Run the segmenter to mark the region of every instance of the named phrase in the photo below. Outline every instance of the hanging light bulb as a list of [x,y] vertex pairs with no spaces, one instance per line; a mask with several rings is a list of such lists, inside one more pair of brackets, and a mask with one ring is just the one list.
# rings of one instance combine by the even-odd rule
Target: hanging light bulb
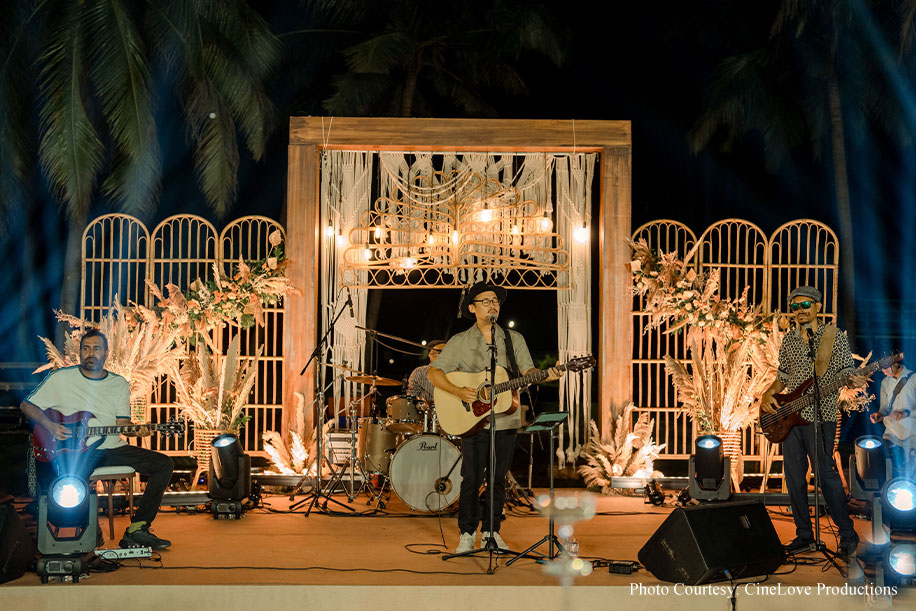
[[578,243],[582,244],[589,243],[590,231],[587,225],[583,221],[583,226],[575,228],[574,233],[574,238]]
[[366,248],[365,250],[364,248],[363,254],[365,261],[371,261],[372,257],[372,253],[370,249]]
[[416,265],[416,260],[411,257],[408,257],[403,260],[403,264],[402,264],[405,269],[411,269],[415,267]]
[[335,237],[337,246],[342,247],[346,246],[347,242],[347,238],[343,235],[341,231],[338,231]]
[[332,225],[327,225],[325,228],[324,232],[326,237],[332,237],[335,235],[335,231]]
[[459,232],[455,229],[451,234],[451,241],[452,243],[457,245],[459,242]]
[[488,208],[486,202],[484,205],[484,209],[480,211],[478,217],[481,222],[488,223],[493,220],[493,214],[492,210]]
[[383,230],[381,226],[376,226],[374,229],[374,236],[376,240],[381,240],[384,234],[383,235]]
[[545,215],[545,216],[540,218],[538,222],[539,224],[539,228],[542,233],[547,233],[551,231],[553,227],[553,222],[549,217]]

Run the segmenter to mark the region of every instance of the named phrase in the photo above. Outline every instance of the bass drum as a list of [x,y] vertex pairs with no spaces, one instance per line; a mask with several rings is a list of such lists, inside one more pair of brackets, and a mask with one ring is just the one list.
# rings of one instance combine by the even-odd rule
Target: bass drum
[[460,493],[461,477],[461,453],[453,443],[441,436],[429,434],[422,434],[411,437],[399,445],[390,463],[390,477],[391,485],[398,497],[414,510],[435,513],[445,510],[457,501]]

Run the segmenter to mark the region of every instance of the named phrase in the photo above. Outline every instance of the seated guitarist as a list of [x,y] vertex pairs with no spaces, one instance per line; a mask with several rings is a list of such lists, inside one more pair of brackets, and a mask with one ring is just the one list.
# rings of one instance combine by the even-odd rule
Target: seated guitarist
[[[510,372],[510,376],[525,375],[536,371],[524,338],[520,333],[502,328],[494,324],[506,295],[504,288],[480,281],[467,292],[461,306],[462,316],[475,321],[475,325],[451,338],[428,371],[429,381],[435,386],[468,402],[476,400],[476,388],[455,386],[445,375],[455,371],[474,373],[486,371],[490,364],[489,342],[492,328],[496,329],[497,364]],[[509,549],[499,534],[505,496],[506,473],[510,467],[515,446],[516,430],[521,424],[520,410],[496,415],[496,449],[495,488],[493,494],[495,524],[490,524],[489,506],[482,508],[477,496],[489,463],[490,432],[487,427],[461,440],[462,460],[458,523],[460,534],[456,554],[475,550],[477,528],[482,522],[483,543],[492,536],[500,550]],[[547,381],[560,379],[561,371],[552,367]],[[511,339],[512,356],[507,356],[507,332]]]
[[[785,334],[780,348],[777,378],[761,398],[761,410],[772,414],[779,406],[773,395],[785,390],[791,392],[812,377],[816,363],[818,378],[822,385],[852,372],[854,368],[846,333],[831,325],[819,324],[817,314],[822,310],[822,293],[812,286],[800,286],[791,292],[788,304],[796,326]],[[813,532],[809,514],[807,474],[809,463],[813,465],[815,453],[814,405],[804,408],[801,414],[807,424],[794,427],[782,444],[785,479],[796,529],[796,537],[784,547],[791,554],[809,549],[818,534]],[[840,533],[840,554],[846,556],[855,552],[859,539],[846,506],[846,496],[832,457],[835,432],[839,415],[839,390],[821,397],[819,435],[817,451],[821,489],[829,513]],[[867,382],[863,375],[851,375],[849,386],[862,386]]]
[[[62,441],[71,437],[71,431],[63,425],[47,417],[43,410],[54,409],[66,416],[82,411],[93,413],[92,426],[130,425],[129,384],[123,377],[105,370],[104,365],[108,355],[107,338],[97,330],[90,330],[83,335],[80,342],[80,366],[57,369],[50,373],[20,406],[24,414],[38,426],[46,428],[55,439]],[[120,547],[148,547],[159,550],[169,547],[170,542],[151,533],[149,527],[156,515],[163,495],[170,481],[173,470],[173,461],[163,454],[127,444],[119,435],[109,435],[97,447],[81,453],[72,452],[60,454],[55,461],[55,467],[59,473],[76,473],[87,477],[97,466],[129,466],[149,478],[133,519],[120,541]],[[141,434],[150,432],[142,429]]]

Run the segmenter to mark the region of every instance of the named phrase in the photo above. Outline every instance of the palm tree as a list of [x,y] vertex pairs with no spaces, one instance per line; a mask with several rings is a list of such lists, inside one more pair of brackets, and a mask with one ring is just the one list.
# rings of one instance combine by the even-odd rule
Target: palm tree
[[160,187],[161,170],[156,109],[162,87],[172,83],[181,102],[199,187],[216,214],[226,214],[236,195],[240,133],[253,158],[260,159],[275,121],[275,109],[264,88],[279,57],[280,45],[263,18],[244,0],[4,0],[0,8],[0,211],[23,205],[30,198],[22,183],[37,157],[45,182],[69,216],[69,232],[61,306],[65,312],[75,312],[79,272],[81,235],[93,202],[106,198],[123,210],[141,214],[155,207]]
[[311,0],[307,3],[317,27],[300,31],[310,48],[316,47],[315,40],[319,38],[342,53],[346,69],[333,78],[333,93],[325,102],[326,111],[335,114],[366,116],[376,115],[401,116],[496,116],[492,98],[500,95],[519,96],[528,92],[518,70],[519,61],[527,54],[544,58],[558,66],[564,59],[564,38],[546,3],[529,0],[462,0],[445,4],[410,0]]
[[727,146],[751,131],[762,134],[770,168],[777,168],[793,148],[806,148],[818,159],[827,141],[830,147],[841,250],[842,306],[848,329],[855,333],[854,227],[847,168],[847,148],[862,143],[870,129],[879,129],[901,144],[908,144],[913,138],[914,123],[900,84],[908,80],[902,59],[910,54],[909,33],[916,4],[913,0],[858,2],[838,0],[781,0],[767,40],[751,51],[726,58],[719,65],[707,108],[689,134],[695,153],[724,133],[723,143]]

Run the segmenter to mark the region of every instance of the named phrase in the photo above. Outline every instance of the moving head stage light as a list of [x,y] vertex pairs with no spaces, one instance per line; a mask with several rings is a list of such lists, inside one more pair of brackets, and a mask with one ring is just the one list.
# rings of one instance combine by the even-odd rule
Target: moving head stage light
[[235,434],[226,433],[216,437],[211,444],[211,456],[208,481],[211,512],[215,519],[225,518],[229,519],[242,517],[244,513],[243,501],[251,494],[251,460],[249,455],[243,453],[240,442]]
[[688,489],[690,497],[699,500],[726,500],[731,496],[730,483],[730,460],[724,456],[724,449],[721,439],[714,435],[704,435],[697,438],[695,442],[695,451],[689,460],[689,468]]
[[97,520],[98,508],[97,496],[84,479],[71,475],[64,475],[52,481],[47,493],[39,498],[38,533],[38,549],[40,556],[37,565],[37,572],[45,584],[51,576],[72,577],[74,582],[78,582],[80,574],[88,569],[88,561],[85,557],[95,549],[98,524]]

